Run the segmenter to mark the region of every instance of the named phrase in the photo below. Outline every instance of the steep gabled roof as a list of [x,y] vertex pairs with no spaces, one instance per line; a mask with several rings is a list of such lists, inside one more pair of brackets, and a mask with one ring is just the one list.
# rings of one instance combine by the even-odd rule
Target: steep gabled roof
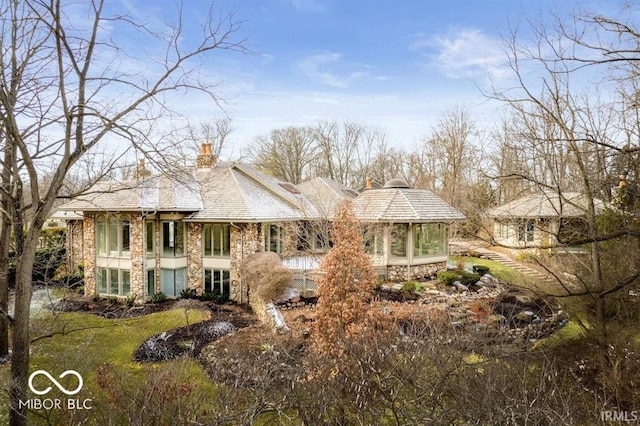
[[447,222],[464,220],[465,216],[428,190],[405,188],[384,188],[367,190],[360,194],[353,202],[354,213],[360,221],[371,222]]
[[[584,216],[587,212],[587,200],[584,194],[576,192],[567,192],[560,195],[556,193],[546,192],[522,197],[488,211],[488,217],[509,219],[522,218],[527,219],[569,217],[579,217]],[[594,199],[595,207],[598,213],[606,208],[606,203],[598,199]]]
[[331,179],[322,177],[315,177],[297,185],[297,187],[314,206],[320,215],[325,218],[329,219],[333,217],[336,208],[340,202],[355,198],[359,193]]

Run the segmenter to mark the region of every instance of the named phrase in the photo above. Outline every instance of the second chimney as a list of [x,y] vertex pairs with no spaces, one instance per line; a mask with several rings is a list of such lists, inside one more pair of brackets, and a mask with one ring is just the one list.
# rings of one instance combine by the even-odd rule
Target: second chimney
[[216,157],[212,154],[212,143],[203,143],[200,148],[200,152],[196,159],[196,168],[210,168],[214,165],[216,161]]

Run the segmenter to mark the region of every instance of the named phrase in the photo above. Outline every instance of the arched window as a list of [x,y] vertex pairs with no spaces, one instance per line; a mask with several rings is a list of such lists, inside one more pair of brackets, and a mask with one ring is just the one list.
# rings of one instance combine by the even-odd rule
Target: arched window
[[107,256],[115,256],[120,257],[130,255],[130,217],[125,215],[119,216],[112,216],[108,217],[101,215],[96,218],[96,247],[98,255]]

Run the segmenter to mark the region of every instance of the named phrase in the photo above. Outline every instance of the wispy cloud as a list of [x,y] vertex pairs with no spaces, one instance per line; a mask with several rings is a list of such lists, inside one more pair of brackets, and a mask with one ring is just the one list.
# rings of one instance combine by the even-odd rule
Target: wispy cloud
[[309,12],[315,12],[324,10],[324,6],[319,1],[313,0],[290,0],[293,7],[298,10]]
[[370,66],[345,60],[342,53],[325,52],[306,57],[298,63],[298,68],[309,77],[325,85],[337,88],[348,88],[352,82],[369,75]]
[[488,74],[494,77],[501,73],[501,69],[505,63],[506,57],[500,46],[501,40],[497,37],[486,35],[481,30],[470,28],[465,28],[439,35],[416,34],[410,46],[411,50],[423,53],[430,59],[431,64],[435,65],[445,76],[452,78],[475,78]]

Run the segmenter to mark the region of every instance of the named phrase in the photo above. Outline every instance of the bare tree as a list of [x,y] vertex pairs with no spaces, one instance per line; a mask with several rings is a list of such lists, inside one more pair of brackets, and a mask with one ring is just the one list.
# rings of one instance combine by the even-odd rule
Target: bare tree
[[[104,162],[110,167],[130,146],[156,160],[163,148],[152,143],[152,126],[155,120],[173,108],[166,97],[175,91],[198,90],[210,95],[213,102],[219,101],[214,84],[200,79],[193,71],[195,59],[220,50],[244,51],[243,42],[237,36],[239,25],[232,13],[220,15],[214,7],[202,12],[201,33],[196,39],[186,32],[182,5],[178,5],[175,22],[156,32],[136,20],[129,10],[123,12],[107,8],[103,0],[95,0],[81,4],[68,4],[59,0],[6,0],[1,3],[0,105],[4,140],[5,160],[1,166],[10,174],[9,187],[2,187],[2,197],[8,208],[17,260],[15,299],[15,313],[12,319],[12,352],[10,394],[10,423],[17,425],[26,424],[26,409],[18,403],[26,399],[30,338],[29,326],[32,283],[31,276],[40,230],[50,213],[56,199],[75,196],[65,191],[66,178],[83,159],[93,158],[101,143],[122,144],[122,148]],[[143,39],[149,47],[150,67],[141,75],[135,63]],[[56,167],[47,187],[43,189],[40,175],[43,165]],[[136,45],[124,44],[122,34],[136,37]],[[117,28],[111,35],[105,28]]]
[[[569,24],[559,23],[552,31],[541,25],[532,27],[537,34],[532,49],[514,36],[506,42],[510,68],[516,85],[503,90],[495,88],[490,96],[507,104],[511,112],[512,133],[520,153],[527,163],[518,173],[535,188],[553,192],[562,204],[571,202],[566,196],[566,191],[579,191],[584,196],[582,225],[572,228],[570,222],[562,222],[555,235],[559,247],[584,245],[588,254],[562,260],[560,265],[544,259],[538,260],[555,278],[558,289],[554,293],[572,305],[575,320],[598,348],[596,355],[603,392],[610,393],[610,402],[618,407],[624,406],[628,393],[625,388],[631,385],[625,378],[624,372],[629,366],[621,351],[628,337],[624,335],[624,315],[620,315],[631,290],[638,287],[640,278],[637,247],[640,236],[636,211],[611,210],[604,212],[598,208],[598,198],[607,199],[613,185],[610,172],[614,159],[637,152],[637,140],[631,146],[628,139],[618,137],[615,127],[624,122],[614,113],[616,100],[598,98],[598,90],[591,86],[584,93],[572,85],[586,65],[614,63],[618,66],[627,61],[629,66],[628,78],[636,79],[636,49],[628,53],[625,45],[632,36],[637,44],[638,36],[626,24],[598,17],[586,17]],[[604,77],[600,85],[610,90],[619,74],[617,69]],[[616,31],[617,47],[608,47],[601,43],[609,42],[608,31]],[[573,279],[562,273],[568,270],[573,273]],[[594,32],[601,37],[595,39],[589,36]],[[586,25],[581,27],[570,27],[575,23]],[[575,55],[585,53],[585,60]],[[571,259],[575,266],[571,271]]]
[[264,171],[285,181],[297,184],[310,176],[310,167],[317,155],[317,150],[311,135],[310,129],[305,127],[288,127],[286,128],[273,130],[269,136],[258,137],[250,149],[250,155],[251,161]]
[[194,158],[198,153],[203,143],[210,143],[212,146],[212,153],[219,159],[228,146],[228,137],[233,132],[232,121],[229,117],[219,117],[211,121],[189,122],[183,132],[177,132],[178,139],[176,141],[176,146],[180,151],[183,158],[187,159]]

